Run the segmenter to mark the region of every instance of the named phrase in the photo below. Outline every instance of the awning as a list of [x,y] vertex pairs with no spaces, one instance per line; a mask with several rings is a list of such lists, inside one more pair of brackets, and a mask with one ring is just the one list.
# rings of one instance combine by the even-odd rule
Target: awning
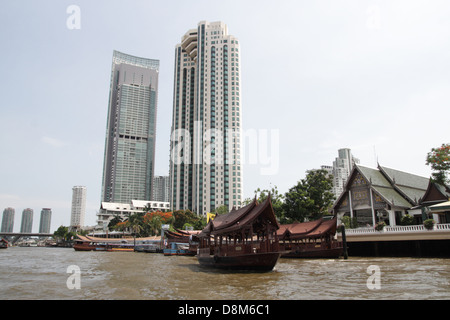
[[446,201],[435,205],[430,206],[429,208],[432,213],[438,213],[442,212],[442,213],[446,211],[450,211],[450,201]]

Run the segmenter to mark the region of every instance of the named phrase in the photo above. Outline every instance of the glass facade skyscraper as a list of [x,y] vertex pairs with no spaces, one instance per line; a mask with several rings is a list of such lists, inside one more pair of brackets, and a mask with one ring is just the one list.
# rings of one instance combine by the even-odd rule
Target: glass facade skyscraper
[[150,200],[152,193],[152,183],[154,164],[157,102],[159,65],[159,60],[136,57],[116,51],[114,51],[112,65],[105,148],[102,188],[102,202],[131,203],[132,199]]
[[173,210],[188,209],[200,214],[212,212],[220,206],[225,205],[230,209],[241,205],[243,184],[241,158],[241,145],[240,136],[242,115],[240,89],[240,52],[239,41],[233,36],[228,34],[227,26],[222,22],[211,22],[201,21],[195,29],[188,30],[175,49],[175,61],[173,115],[171,141],[170,174],[170,200]]

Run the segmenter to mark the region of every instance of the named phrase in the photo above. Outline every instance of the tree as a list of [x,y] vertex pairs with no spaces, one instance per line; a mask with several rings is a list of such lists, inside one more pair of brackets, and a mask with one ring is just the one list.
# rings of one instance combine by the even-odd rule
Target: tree
[[108,229],[111,231],[115,229],[118,223],[123,222],[123,219],[119,216],[121,215],[116,214],[109,222],[108,225]]
[[173,227],[176,229],[182,229],[186,223],[187,224],[192,225],[195,230],[199,230],[203,229],[206,225],[206,217],[201,217],[189,210],[178,210],[173,213],[174,218]]
[[322,169],[318,170],[311,170],[307,171],[306,177],[298,182],[296,186],[292,187],[285,195],[285,201],[283,206],[285,218],[286,221],[295,222],[293,221],[304,222],[306,218],[311,220],[315,220],[326,214],[333,203],[334,195],[331,191],[333,186],[332,177],[328,175],[327,171]]
[[431,149],[431,152],[428,153],[426,159],[426,164],[431,166],[431,168],[434,172],[432,174],[432,180],[440,184],[445,185],[449,183],[449,180],[447,176],[450,170],[450,144],[442,144],[441,147]]
[[[273,186],[270,190],[266,189],[262,190],[259,188],[255,191],[255,195],[257,199],[258,203],[261,203],[267,199],[270,193],[272,205],[275,215],[280,222],[280,223],[284,223],[286,222],[284,209],[283,205],[284,203],[284,196],[278,192],[277,186]],[[251,201],[249,198],[247,201],[249,204]]]

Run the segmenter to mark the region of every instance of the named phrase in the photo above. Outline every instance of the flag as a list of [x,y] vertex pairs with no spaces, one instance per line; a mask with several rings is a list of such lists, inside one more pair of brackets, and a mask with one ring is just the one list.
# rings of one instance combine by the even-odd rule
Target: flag
[[217,214],[211,213],[207,213],[207,223],[209,223],[209,221],[214,219],[216,215]]

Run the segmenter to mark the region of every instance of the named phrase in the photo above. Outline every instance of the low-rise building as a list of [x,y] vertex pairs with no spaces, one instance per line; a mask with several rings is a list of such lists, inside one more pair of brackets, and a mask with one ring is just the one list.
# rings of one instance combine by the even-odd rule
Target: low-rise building
[[375,226],[378,222],[382,221],[391,226],[399,225],[402,217],[407,213],[414,216],[418,224],[422,222],[422,210],[418,208],[419,202],[426,192],[429,182],[429,178],[424,177],[385,167],[380,166],[372,168],[356,164],[355,165],[345,185],[344,190],[340,195],[333,206],[333,212],[338,215],[339,219],[346,215],[356,219],[358,227]]

